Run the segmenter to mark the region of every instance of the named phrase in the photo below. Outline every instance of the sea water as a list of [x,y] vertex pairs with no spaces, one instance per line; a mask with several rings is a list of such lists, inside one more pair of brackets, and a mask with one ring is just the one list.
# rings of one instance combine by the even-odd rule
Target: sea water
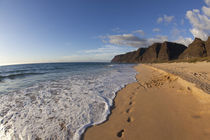
[[63,139],[78,140],[88,126],[101,123],[101,122],[105,121],[110,111],[116,92],[122,88],[127,84],[135,81],[136,70],[132,69],[133,65],[127,64],[94,63],[50,63],[48,64],[35,64],[4,66],[0,66],[0,139],[3,140],[15,139],[28,140],[34,140],[39,138],[44,139],[56,139],[61,140]]

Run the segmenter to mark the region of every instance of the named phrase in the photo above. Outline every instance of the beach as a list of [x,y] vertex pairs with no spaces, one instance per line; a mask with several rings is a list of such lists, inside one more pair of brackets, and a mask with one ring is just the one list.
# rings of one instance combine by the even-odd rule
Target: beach
[[210,140],[210,97],[209,93],[210,83],[210,63],[204,62],[198,62],[196,63],[174,63],[152,64],[140,64],[135,67],[138,73],[136,76],[137,82],[126,85],[123,89],[118,92],[114,102],[114,106],[111,114],[106,122],[88,128],[83,137],[86,140],[113,140],[117,139],[134,140],[184,140],[196,140],[200,139],[205,140]]

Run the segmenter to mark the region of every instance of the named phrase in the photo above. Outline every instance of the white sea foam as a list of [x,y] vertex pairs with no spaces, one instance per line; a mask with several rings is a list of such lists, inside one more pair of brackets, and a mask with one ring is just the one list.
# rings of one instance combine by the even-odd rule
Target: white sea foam
[[33,140],[37,138],[46,139],[67,139],[78,140],[86,128],[91,125],[100,123],[106,120],[107,115],[111,112],[109,109],[112,104],[115,93],[127,84],[135,81],[135,76],[136,72],[129,66],[122,69],[116,69],[108,70],[100,74],[85,74],[68,76],[64,79],[38,83],[30,87],[19,90],[15,92],[0,95],[0,139],[3,140],[14,139],[29,140]]

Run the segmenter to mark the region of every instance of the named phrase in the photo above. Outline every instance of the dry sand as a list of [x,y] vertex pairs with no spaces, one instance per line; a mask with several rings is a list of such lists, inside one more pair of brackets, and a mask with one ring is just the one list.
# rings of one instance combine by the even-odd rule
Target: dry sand
[[167,72],[171,73],[180,77],[183,78],[183,79],[195,84],[197,87],[201,89],[205,92],[209,94],[210,94],[210,63],[204,62],[199,62],[197,63],[170,63],[156,64],[152,64],[152,66],[163,70]]
[[[136,75],[137,82],[128,85],[120,91],[119,91],[115,100],[115,107],[112,111],[112,113],[109,118],[105,123],[89,128],[86,132],[83,138],[86,140],[116,140],[120,139],[129,140],[210,140],[210,95],[198,88],[201,84],[196,87],[196,85],[191,83],[190,75],[186,75],[192,72],[192,75],[200,75],[204,74],[203,78],[198,78],[201,82],[206,83],[208,88],[210,73],[210,63],[203,63],[192,64],[180,63],[165,64],[145,65],[140,64],[134,68],[140,73]],[[177,75],[170,74],[162,70],[172,72]],[[207,81],[203,81],[204,78]],[[189,80],[190,82],[184,81]]]

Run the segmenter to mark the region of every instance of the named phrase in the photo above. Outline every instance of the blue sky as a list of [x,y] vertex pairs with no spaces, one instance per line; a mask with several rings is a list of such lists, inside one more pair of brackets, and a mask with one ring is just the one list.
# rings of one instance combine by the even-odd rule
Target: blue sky
[[0,0],[0,65],[22,63],[53,62],[76,62],[109,61],[114,55],[134,50],[140,47],[146,47],[155,42],[170,41],[174,41],[188,45],[194,37],[199,37],[205,40],[209,34],[210,28],[210,0],[122,0]]

